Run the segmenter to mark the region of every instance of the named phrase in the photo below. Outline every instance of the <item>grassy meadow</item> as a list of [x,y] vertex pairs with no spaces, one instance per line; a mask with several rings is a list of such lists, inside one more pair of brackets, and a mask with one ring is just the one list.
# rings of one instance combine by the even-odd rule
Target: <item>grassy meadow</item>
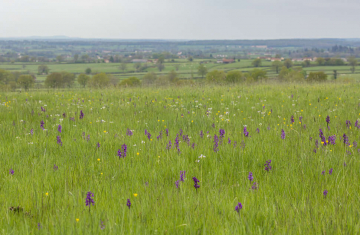
[[[1,208],[0,226],[2,234],[357,234],[360,230],[359,198],[360,162],[360,125],[357,121],[360,117],[360,84],[343,84],[325,83],[298,85],[210,86],[89,90],[60,90],[0,93],[0,164],[1,168],[0,189]],[[94,205],[86,206],[87,192],[93,193]],[[199,180],[199,189],[194,187],[193,176]],[[180,181],[180,171],[186,171],[184,181]],[[319,129],[322,130],[325,141],[319,137]],[[242,209],[234,210],[238,203],[242,203]],[[335,135],[335,145],[328,138]],[[344,133],[349,138],[344,144]],[[265,165],[269,159],[271,168]],[[327,115],[331,121],[327,125]],[[132,204],[129,209],[128,198]]]

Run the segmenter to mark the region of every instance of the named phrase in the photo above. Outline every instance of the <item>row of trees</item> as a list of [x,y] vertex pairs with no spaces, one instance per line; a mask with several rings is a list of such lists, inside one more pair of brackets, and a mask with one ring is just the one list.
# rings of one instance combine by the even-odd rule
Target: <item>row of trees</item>
[[[345,61],[343,59],[339,58],[326,58],[318,57],[320,58],[316,58],[315,63],[319,66],[340,66],[345,65]],[[292,60],[291,59],[287,59],[283,62],[279,61],[276,61],[272,62],[272,68],[277,72],[275,73],[279,73],[280,69],[283,65],[284,66],[289,69],[290,68],[294,65]],[[349,57],[347,60],[349,65],[351,66],[351,72],[354,73],[357,65],[358,65],[358,60],[354,57]],[[253,68],[254,67],[261,67],[262,63],[262,59],[255,59],[252,63]],[[302,67],[309,67],[311,66],[311,62],[310,60],[306,60],[302,62]]]
[[37,78],[33,75],[29,74],[22,74],[18,72],[11,73],[11,72],[5,70],[1,70],[0,68],[0,85],[4,85],[9,86],[12,90],[16,89],[17,86],[19,86],[25,89],[26,90],[31,87],[34,83],[36,79]]
[[243,73],[239,71],[231,71],[227,73],[223,72],[225,71],[214,70],[206,74],[206,81],[209,83],[221,84],[226,83],[237,83],[246,82],[248,83],[261,81],[267,79],[267,72],[263,70],[259,69],[255,69],[247,73]]

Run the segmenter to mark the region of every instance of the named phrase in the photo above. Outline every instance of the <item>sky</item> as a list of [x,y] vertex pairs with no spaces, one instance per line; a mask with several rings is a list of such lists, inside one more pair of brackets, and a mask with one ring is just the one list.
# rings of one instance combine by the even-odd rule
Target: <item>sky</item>
[[0,38],[13,37],[44,36],[62,35],[71,37],[121,39],[188,39],[199,40],[222,39],[267,39],[300,38],[360,38],[359,24],[360,0],[219,0],[0,0]]

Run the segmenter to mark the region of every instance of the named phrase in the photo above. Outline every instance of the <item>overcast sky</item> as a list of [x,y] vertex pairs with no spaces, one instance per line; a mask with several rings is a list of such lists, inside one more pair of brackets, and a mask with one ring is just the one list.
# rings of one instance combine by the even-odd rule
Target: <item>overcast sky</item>
[[15,37],[63,35],[72,37],[93,38],[141,39],[267,39],[290,38],[360,38],[360,4],[359,0],[219,0],[0,0],[0,37]]

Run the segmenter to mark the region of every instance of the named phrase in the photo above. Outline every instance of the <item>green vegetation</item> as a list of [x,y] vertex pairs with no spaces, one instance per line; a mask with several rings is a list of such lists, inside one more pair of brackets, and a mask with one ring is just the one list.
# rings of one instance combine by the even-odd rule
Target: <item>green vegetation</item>
[[[360,175],[359,140],[359,84],[310,83],[312,84],[238,85],[198,85],[174,88],[115,88],[85,90],[10,92],[0,94],[0,147],[2,176],[0,182],[2,200],[0,226],[4,234],[167,234],[339,234],[358,234],[360,221],[358,196]],[[262,72],[258,70],[243,75],[238,71],[227,72],[212,70],[205,77],[215,76],[232,81]],[[100,87],[111,80],[104,72],[92,77],[89,81]],[[85,201],[89,191],[93,194],[94,205],[86,206]],[[61,73],[52,71],[48,76],[61,77]],[[154,74],[147,74],[150,80],[156,82],[164,78],[153,79]],[[195,189],[193,177],[198,179],[199,188]],[[239,202],[243,205],[239,212],[234,211]],[[187,171],[181,182],[180,171]],[[319,129],[323,131],[324,141],[319,136]],[[328,142],[334,135],[335,143]],[[288,73],[297,72],[293,67]],[[325,120],[329,115],[329,125]],[[344,133],[349,141],[344,141]],[[128,208],[128,198],[132,204]]]

